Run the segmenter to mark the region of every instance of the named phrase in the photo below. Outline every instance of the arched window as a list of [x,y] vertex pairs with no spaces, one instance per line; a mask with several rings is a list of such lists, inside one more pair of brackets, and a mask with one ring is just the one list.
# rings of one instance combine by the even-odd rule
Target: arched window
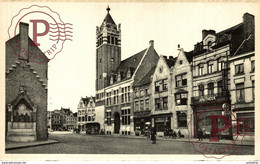
[[214,83],[209,83],[208,86],[208,95],[213,95],[214,93]]

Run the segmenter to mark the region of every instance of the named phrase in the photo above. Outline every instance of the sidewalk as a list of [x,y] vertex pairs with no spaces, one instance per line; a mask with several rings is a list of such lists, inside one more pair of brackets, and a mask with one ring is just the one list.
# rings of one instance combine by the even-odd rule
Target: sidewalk
[[44,141],[28,142],[5,142],[5,150],[9,150],[21,148],[31,147],[43,145],[53,144],[58,143],[58,141],[49,139],[50,140]]
[[[155,138],[158,140],[170,141],[177,142],[195,142],[199,140],[195,138],[191,138],[190,140],[187,138],[179,138],[175,139],[160,137]],[[124,135],[96,135],[94,136],[107,137],[114,137],[123,138],[138,139],[142,139],[151,140],[145,136],[140,136]],[[208,140],[210,139],[202,139],[204,140],[199,142],[203,143],[212,144],[222,144],[226,145],[231,143],[233,141],[229,140],[219,140],[219,142],[212,142]],[[249,146],[254,147],[255,143],[254,141],[243,141],[241,145],[241,141],[239,140],[237,140],[235,144],[236,145],[247,146]],[[83,135],[87,135],[85,134],[80,134]]]

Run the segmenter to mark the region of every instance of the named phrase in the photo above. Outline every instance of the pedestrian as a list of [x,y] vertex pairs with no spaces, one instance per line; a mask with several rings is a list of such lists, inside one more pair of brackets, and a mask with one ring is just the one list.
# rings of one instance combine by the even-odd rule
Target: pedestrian
[[198,132],[198,137],[199,141],[203,141],[203,133],[201,129],[199,129]]
[[170,127],[169,132],[169,138],[173,138],[173,131]]
[[173,139],[176,139],[177,138],[177,134],[174,130],[173,132]]
[[152,127],[151,132],[151,136],[152,144],[156,144],[156,131],[155,127]]

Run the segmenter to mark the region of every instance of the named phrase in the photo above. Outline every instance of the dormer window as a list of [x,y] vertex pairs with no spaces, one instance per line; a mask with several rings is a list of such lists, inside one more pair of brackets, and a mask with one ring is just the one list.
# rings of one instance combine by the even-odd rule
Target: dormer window
[[110,80],[110,84],[113,84],[113,77],[111,77]]
[[131,76],[131,70],[129,69],[127,73],[127,77],[130,78]]
[[117,79],[118,82],[121,81],[121,76],[119,72]]
[[180,59],[179,64],[182,65],[183,61],[181,60]]

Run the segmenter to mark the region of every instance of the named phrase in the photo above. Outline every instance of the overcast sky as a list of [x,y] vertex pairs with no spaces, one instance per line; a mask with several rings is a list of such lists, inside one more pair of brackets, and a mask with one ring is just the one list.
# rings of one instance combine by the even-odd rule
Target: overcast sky
[[[61,53],[49,62],[48,101],[48,110],[58,109],[61,107],[69,108],[77,112],[77,105],[81,97],[95,95],[95,58],[96,26],[100,26],[107,13],[106,9],[108,4],[111,8],[110,13],[116,24],[121,23],[122,36],[121,37],[122,49],[122,60],[148,47],[150,40],[154,40],[155,48],[159,55],[174,56],[178,55],[177,47],[178,43],[185,51],[189,51],[194,48],[194,44],[202,40],[202,35],[201,31],[204,29],[212,29],[218,32],[242,22],[242,17],[245,12],[253,14],[257,14],[257,5],[248,3],[209,3],[205,4],[199,3],[108,3],[72,3],[68,2],[64,3],[2,3],[1,10],[6,15],[2,16],[4,29],[6,32],[13,16],[17,14],[20,9],[35,4],[48,6],[53,10],[59,13],[63,22],[69,23],[73,23],[73,41],[65,41],[64,47]],[[6,35],[4,40],[8,40],[8,35]]]

